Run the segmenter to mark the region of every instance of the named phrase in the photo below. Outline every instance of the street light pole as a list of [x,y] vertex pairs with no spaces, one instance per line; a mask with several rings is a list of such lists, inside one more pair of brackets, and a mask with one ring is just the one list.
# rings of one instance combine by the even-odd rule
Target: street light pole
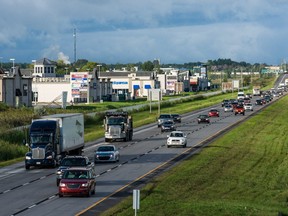
[[3,57],[0,57],[0,68],[2,68],[2,61]]
[[98,76],[99,81],[99,85],[100,89],[99,88],[100,92],[99,90],[100,96],[100,103],[104,102],[102,100],[102,81],[100,84],[101,79],[100,78],[100,70],[102,65],[100,64],[96,66],[99,67]]
[[12,70],[13,68],[13,75],[15,72],[15,59],[14,58],[10,58],[10,61],[14,62],[13,63]]

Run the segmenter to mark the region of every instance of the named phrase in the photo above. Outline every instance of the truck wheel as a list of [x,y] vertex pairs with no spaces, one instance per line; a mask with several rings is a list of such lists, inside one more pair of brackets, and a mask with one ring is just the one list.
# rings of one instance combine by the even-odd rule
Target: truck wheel
[[105,138],[105,142],[109,142],[109,139],[107,138]]
[[60,181],[60,179],[56,179],[56,184],[58,188]]
[[25,165],[25,169],[28,170],[30,169],[30,165]]

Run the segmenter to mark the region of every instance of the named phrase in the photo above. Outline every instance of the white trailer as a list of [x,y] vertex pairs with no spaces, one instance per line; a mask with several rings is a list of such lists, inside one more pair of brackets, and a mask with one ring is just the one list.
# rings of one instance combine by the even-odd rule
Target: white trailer
[[29,139],[26,145],[30,147],[30,151],[26,153],[25,162],[25,166],[27,170],[32,166],[55,166],[59,163],[61,159],[67,155],[81,155],[82,151],[84,147],[84,118],[83,114],[79,113],[72,113],[70,114],[57,114],[49,116],[45,116],[40,119],[36,119],[32,121],[29,131]]

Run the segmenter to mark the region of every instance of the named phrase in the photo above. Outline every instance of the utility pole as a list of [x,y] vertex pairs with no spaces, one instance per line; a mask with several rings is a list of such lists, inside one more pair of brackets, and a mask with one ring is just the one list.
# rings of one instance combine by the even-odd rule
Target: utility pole
[[76,29],[75,27],[73,32],[74,42],[74,66],[76,62]]

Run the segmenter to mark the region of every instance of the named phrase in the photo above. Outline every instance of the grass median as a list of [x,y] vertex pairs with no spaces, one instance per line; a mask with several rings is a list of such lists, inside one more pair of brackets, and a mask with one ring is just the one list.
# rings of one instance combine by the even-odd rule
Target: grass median
[[[288,97],[284,97],[264,110],[206,147],[198,154],[185,161],[152,181],[141,190],[140,210],[137,212],[139,216],[143,215],[147,216],[152,215],[211,215],[215,216],[232,215],[259,215],[263,216],[288,215],[288,143],[287,139],[288,135],[288,125],[287,121],[288,111],[286,108],[288,105]],[[103,214],[104,216],[113,215],[121,216],[134,215],[134,211],[132,208],[132,197],[129,197],[119,204]]]

